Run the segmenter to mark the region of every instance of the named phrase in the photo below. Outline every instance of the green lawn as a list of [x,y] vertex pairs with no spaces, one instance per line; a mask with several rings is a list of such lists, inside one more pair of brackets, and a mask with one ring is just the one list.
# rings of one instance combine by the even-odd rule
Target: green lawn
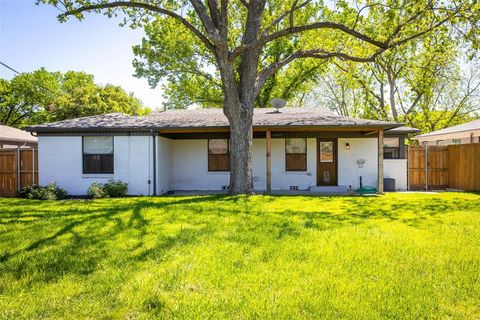
[[242,197],[214,196],[109,199],[93,201],[31,201],[15,199],[0,199],[0,318],[13,319],[63,318],[122,319],[174,318],[297,319],[313,318],[338,319],[414,319],[427,318],[480,319],[480,195],[455,193],[437,194],[389,194],[377,197],[312,197],[264,196]]

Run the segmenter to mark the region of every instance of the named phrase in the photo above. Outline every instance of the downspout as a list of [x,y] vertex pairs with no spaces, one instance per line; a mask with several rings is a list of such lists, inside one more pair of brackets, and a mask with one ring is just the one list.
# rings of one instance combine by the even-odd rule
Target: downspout
[[156,138],[155,134],[153,130],[151,130],[152,140],[153,138],[152,147],[153,152],[152,158],[153,162],[152,167],[153,165],[153,195],[155,196],[157,195],[157,191],[156,186],[157,188],[156,181],[157,180],[156,173]]

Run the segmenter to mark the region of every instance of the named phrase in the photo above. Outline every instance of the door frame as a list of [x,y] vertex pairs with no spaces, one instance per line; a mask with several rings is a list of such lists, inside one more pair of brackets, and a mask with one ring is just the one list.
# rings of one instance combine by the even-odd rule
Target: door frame
[[[316,150],[317,148],[316,167],[316,185],[319,186],[338,186],[338,139],[336,138],[317,138],[316,145],[317,145]],[[322,141],[333,141],[334,156],[335,172],[335,183],[330,185],[321,184],[321,182],[319,178],[320,166],[320,142],[324,142]]]

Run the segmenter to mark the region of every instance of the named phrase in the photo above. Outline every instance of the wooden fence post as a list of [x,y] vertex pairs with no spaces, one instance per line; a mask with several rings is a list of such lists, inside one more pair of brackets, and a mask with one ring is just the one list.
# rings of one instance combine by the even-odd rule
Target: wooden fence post
[[379,130],[378,135],[378,155],[377,168],[378,172],[377,175],[378,179],[377,184],[377,191],[380,195],[384,193],[384,180],[383,182],[384,174],[384,163],[383,159],[384,155],[383,156],[384,140],[384,132],[383,130]]
[[407,190],[410,190],[410,145],[407,145]]
[[428,144],[425,143],[424,146],[424,157],[425,175],[425,191],[428,191]]
[[20,150],[19,146],[17,146],[16,151],[17,168],[16,172],[17,176],[17,191],[20,191],[21,187],[21,170],[20,165],[21,167],[20,158]]
[[271,192],[271,133],[270,129],[267,129],[266,132],[266,192],[269,193]]

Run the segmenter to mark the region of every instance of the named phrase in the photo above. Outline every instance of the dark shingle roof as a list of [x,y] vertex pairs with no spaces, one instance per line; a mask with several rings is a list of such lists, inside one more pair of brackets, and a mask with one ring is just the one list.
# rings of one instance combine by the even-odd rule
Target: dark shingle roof
[[414,138],[423,138],[437,135],[448,134],[467,131],[474,130],[479,130],[480,128],[480,118],[479,120],[475,120],[470,122],[458,125],[443,129],[420,135],[415,136]]
[[[29,131],[40,132],[95,131],[134,130],[151,130],[211,128],[228,128],[228,121],[221,109],[193,109],[189,110],[169,110],[145,116],[131,116],[119,113],[115,113],[67,120],[28,127],[24,128]],[[358,119],[340,116],[328,110],[321,108],[283,108],[279,114],[273,109],[254,109],[253,127],[366,127],[390,129],[402,126],[401,124],[383,121]]]

